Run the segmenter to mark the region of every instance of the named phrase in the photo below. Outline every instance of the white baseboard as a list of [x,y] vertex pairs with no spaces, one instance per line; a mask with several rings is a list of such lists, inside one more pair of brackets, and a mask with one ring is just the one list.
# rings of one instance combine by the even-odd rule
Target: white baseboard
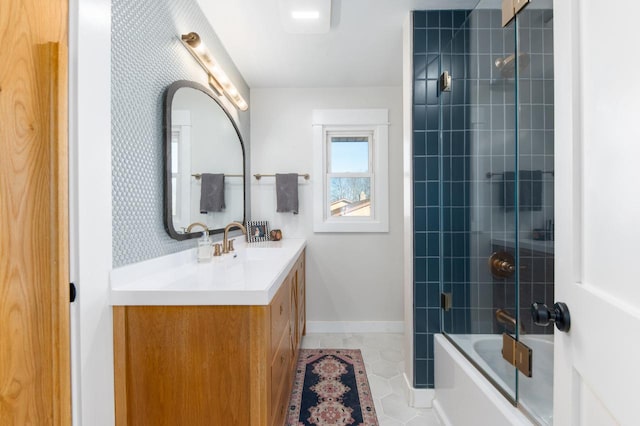
[[435,395],[435,389],[420,389],[412,387],[412,382],[407,376],[405,372],[403,375],[404,379],[405,391],[405,395],[410,406],[416,408],[432,408],[433,402]]
[[371,321],[355,321],[351,322],[335,321],[307,321],[306,326],[306,332],[310,334],[317,333],[403,333],[404,327],[403,321],[391,321],[387,322]]

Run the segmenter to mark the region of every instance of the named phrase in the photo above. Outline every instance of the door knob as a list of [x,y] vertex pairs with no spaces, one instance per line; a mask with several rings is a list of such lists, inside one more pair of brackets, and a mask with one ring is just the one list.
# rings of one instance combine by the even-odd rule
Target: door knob
[[554,304],[552,309],[550,309],[543,303],[533,303],[531,306],[531,314],[534,324],[541,326],[547,326],[554,322],[558,330],[565,332],[569,331],[571,323],[569,310],[566,304],[561,302],[558,302]]

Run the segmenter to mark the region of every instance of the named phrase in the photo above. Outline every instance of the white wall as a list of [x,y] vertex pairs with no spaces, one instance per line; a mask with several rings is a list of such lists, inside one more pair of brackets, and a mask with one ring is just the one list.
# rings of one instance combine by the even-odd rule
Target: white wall
[[[180,42],[179,36],[196,29],[211,53],[244,98],[250,103],[248,87],[195,0],[112,0],[111,91],[112,126],[111,131],[112,166],[112,208],[113,266],[118,267],[193,248],[195,240],[178,241],[171,239],[164,227],[163,196],[163,95],[169,85],[177,80],[190,80],[208,86],[207,74]],[[214,95],[235,119],[247,142],[249,112],[237,111],[225,97]],[[139,25],[141,19],[146,23]]]
[[78,285],[78,298],[71,308],[73,425],[110,425],[114,424],[112,319],[109,301],[109,272],[112,260],[111,191],[111,61],[111,0],[72,0],[70,4],[69,72],[70,76],[69,95],[70,169],[70,218],[71,280]]
[[[111,79],[111,0],[69,0],[69,71],[70,225],[70,279],[78,285],[78,299],[71,307],[71,328],[73,425],[112,426],[115,422],[114,409],[113,335],[109,275],[112,268],[112,166]],[[239,127],[247,143],[248,124],[244,114],[239,114]],[[209,43],[209,48],[217,58],[227,57],[221,45]],[[224,69],[235,80],[239,73],[234,66]],[[248,99],[248,88],[242,87],[240,93]]]
[[[389,135],[389,149],[390,233],[313,233],[313,212],[312,181],[320,177],[311,175],[311,182],[300,179],[299,194],[300,209],[298,216],[291,213],[276,213],[275,179],[267,177],[259,181],[251,178],[252,220],[269,220],[271,229],[282,228],[284,238],[304,238],[308,241],[307,256],[307,317],[309,331],[319,331],[335,326],[337,330],[375,329],[400,330],[403,322],[402,251],[403,215],[402,204],[402,87],[291,89],[251,89],[251,173],[271,174],[288,172],[311,173],[313,168],[311,115],[313,109],[350,108],[388,108],[390,120]],[[377,324],[353,324],[358,322],[381,322]],[[341,322],[344,324],[325,324],[316,322]]]

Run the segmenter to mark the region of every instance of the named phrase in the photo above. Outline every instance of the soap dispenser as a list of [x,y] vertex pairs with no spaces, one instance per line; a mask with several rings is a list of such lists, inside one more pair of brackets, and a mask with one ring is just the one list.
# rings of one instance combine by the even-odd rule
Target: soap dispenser
[[198,262],[207,262],[211,261],[212,257],[212,245],[209,239],[209,235],[207,231],[203,231],[203,235],[202,238],[198,240],[197,254],[197,258]]

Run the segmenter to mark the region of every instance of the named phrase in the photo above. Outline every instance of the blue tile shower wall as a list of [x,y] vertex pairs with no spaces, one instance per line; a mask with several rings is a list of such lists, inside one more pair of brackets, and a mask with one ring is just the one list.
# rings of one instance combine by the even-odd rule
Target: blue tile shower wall
[[455,28],[452,41],[441,49],[441,69],[450,71],[452,81],[452,91],[441,93],[441,102],[442,118],[441,122],[442,170],[441,174],[442,194],[442,238],[441,267],[443,271],[441,278],[443,292],[452,294],[452,309],[442,312],[442,330],[454,334],[469,332],[471,323],[470,307],[469,236],[470,162],[471,157],[470,144],[471,139],[470,124],[468,65],[470,47],[469,42],[469,30],[466,22],[460,27]]
[[[498,282],[486,271],[487,250],[508,249],[489,245],[474,235],[479,233],[500,240],[519,231],[519,238],[530,238],[534,228],[542,228],[553,216],[553,175],[554,151],[553,112],[553,14],[551,10],[530,9],[521,14],[518,21],[519,48],[531,62],[519,71],[517,107],[519,106],[517,140],[515,128],[516,112],[515,80],[504,76],[494,65],[495,57],[506,57],[515,50],[515,27],[502,29],[499,10],[414,12],[413,164],[414,180],[414,387],[433,387],[433,333],[443,331],[450,333],[496,333],[502,331],[492,315],[497,308],[526,310],[533,299],[553,303],[553,252],[538,253],[521,249],[519,255],[520,263],[526,267],[519,276],[520,301],[515,301],[515,280]],[[520,170],[543,170],[543,199],[541,208],[520,212],[519,230],[515,229],[514,214],[507,215],[498,202],[500,179],[486,177],[487,172],[499,175],[515,167],[516,151]],[[438,97],[437,80],[440,70],[450,70],[452,78],[453,91]],[[440,290],[453,294],[453,309],[439,316]],[[524,327],[528,332],[543,333],[529,322],[525,314]],[[470,226],[472,213],[476,220],[473,231]]]
[[[433,335],[442,329],[440,304],[441,282],[452,279],[453,254],[464,256],[467,243],[464,234],[468,221],[468,214],[464,209],[464,196],[469,192],[464,190],[465,163],[464,159],[466,118],[464,113],[465,89],[457,90],[454,97],[450,92],[439,96],[438,81],[441,60],[449,61],[444,67],[453,73],[459,70],[446,67],[454,66],[464,70],[465,43],[451,43],[454,33],[464,24],[469,12],[461,10],[444,10],[440,11],[413,11],[413,173],[414,221],[414,386],[418,388],[434,387],[434,374]],[[458,186],[463,188],[459,191],[450,191]],[[456,270],[464,271],[464,266]]]

